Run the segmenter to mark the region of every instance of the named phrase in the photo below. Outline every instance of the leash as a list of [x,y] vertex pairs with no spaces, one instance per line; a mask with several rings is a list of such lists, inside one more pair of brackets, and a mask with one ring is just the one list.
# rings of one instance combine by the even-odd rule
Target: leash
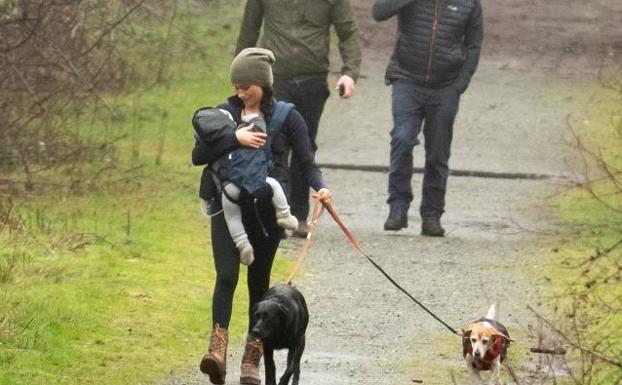
[[312,234],[325,208],[328,211],[333,219],[340,228],[354,248],[361,254],[395,286],[425,311],[454,334],[464,338],[463,333],[460,333],[444,321],[413,296],[393,279],[382,267],[378,265],[368,253],[366,253],[358,241],[345,225],[332,206],[331,202],[321,202],[316,197],[314,205],[311,223],[309,223],[309,231],[306,238],[298,258],[287,276],[285,283],[290,284],[301,263],[303,261],[310,246]]
[[285,281],[286,284],[290,285],[293,278],[300,266],[310,246],[312,234],[316,227],[317,223],[324,211],[324,206],[320,204],[319,199],[315,199],[314,204],[311,222],[309,224],[309,230],[300,253],[294,265],[290,270]]
[[414,297],[394,280],[385,270],[376,263],[370,255],[365,252],[358,241],[341,220],[332,206],[331,202],[323,202],[324,206],[350,242],[359,253],[360,253],[377,269],[397,288],[401,291],[420,307],[454,334],[463,337],[465,336],[449,325],[440,318]]

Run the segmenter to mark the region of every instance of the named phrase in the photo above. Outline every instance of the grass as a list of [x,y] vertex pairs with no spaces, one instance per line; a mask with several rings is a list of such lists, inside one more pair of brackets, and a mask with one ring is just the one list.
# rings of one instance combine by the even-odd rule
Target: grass
[[[161,368],[160,374],[170,365],[180,365],[194,352],[202,350],[209,317],[208,298],[213,275],[209,266],[209,241],[196,238],[206,228],[190,215],[187,221],[173,226],[162,226],[166,222],[178,222],[178,213],[187,213],[188,199],[172,199],[184,191],[183,186],[157,199],[145,199],[144,193],[128,194],[121,202],[109,196],[94,196],[71,202],[75,214],[88,218],[78,228],[100,227],[96,234],[107,239],[107,243],[97,243],[73,252],[61,250],[45,255],[32,254],[31,260],[14,273],[13,282],[3,285],[4,319],[1,330],[2,344],[1,353],[2,383],[102,383],[101,378],[107,378],[106,383],[116,384],[135,383],[135,378],[148,378],[153,368]],[[125,213],[117,209],[134,202],[136,217],[129,236],[120,224]],[[172,210],[164,214],[157,208],[168,206]],[[112,210],[101,210],[102,204]]]
[[[227,76],[243,2],[212,1],[202,6],[187,2],[193,12],[179,18],[180,27],[199,51],[168,64],[169,81],[155,86],[134,85],[132,93],[104,96],[116,115],[109,121],[95,121],[84,127],[75,127],[85,136],[102,134],[125,137],[118,143],[117,154],[119,168],[139,170],[115,183],[105,180],[100,181],[97,189],[70,195],[57,192],[16,199],[11,225],[0,228],[0,385],[27,384],[128,384],[153,383],[175,369],[195,365],[206,348],[211,319],[211,296],[214,280],[208,221],[199,214],[197,193],[200,170],[190,164],[190,153],[193,143],[190,119],[195,108],[222,102],[232,92]],[[234,341],[241,339],[246,327],[247,292],[243,278],[236,295],[231,331]],[[273,275],[285,275],[286,263],[278,260]]]
[[[622,328],[622,287],[619,268],[622,264],[622,247],[613,248],[607,255],[603,252],[622,240],[622,212],[611,209],[596,200],[586,189],[580,186],[571,188],[554,202],[554,207],[566,230],[549,259],[555,262],[553,271],[547,273],[554,277],[555,286],[553,290],[555,295],[562,295],[562,299],[558,305],[566,319],[565,330],[574,330],[573,322],[580,326],[584,347],[603,341],[612,345],[605,348],[604,353],[618,359],[622,350],[622,339],[614,331]],[[574,130],[583,143],[617,169],[622,169],[622,132],[616,123],[620,117],[619,103],[621,95],[599,89],[584,90],[586,95],[591,95],[581,116],[575,116]],[[603,178],[592,185],[594,191],[603,196],[604,201],[613,207],[622,208],[622,192],[611,179]],[[591,384],[611,384],[620,374],[619,369],[596,360],[595,370],[584,377],[585,382],[591,376]],[[589,167],[593,170],[595,163],[590,160]],[[586,366],[576,365],[577,372]]]

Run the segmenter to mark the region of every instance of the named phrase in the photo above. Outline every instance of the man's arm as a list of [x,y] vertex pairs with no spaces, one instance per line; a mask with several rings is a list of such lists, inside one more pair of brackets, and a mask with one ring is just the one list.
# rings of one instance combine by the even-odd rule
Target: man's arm
[[333,7],[331,14],[331,21],[335,29],[338,39],[338,45],[343,63],[341,70],[341,75],[346,75],[356,81],[359,74],[361,62],[361,46],[360,35],[355,18],[352,12],[349,0],[338,0]]
[[262,0],[248,0],[246,4],[241,26],[236,46],[236,55],[245,48],[256,46],[260,32],[264,13]]
[[464,45],[466,52],[466,59],[458,76],[454,82],[455,87],[462,93],[466,90],[475,71],[478,65],[483,37],[483,25],[482,10],[480,2],[478,1],[470,16],[468,25],[465,32]]
[[398,13],[400,9],[406,5],[407,5],[415,0],[375,0],[372,11],[373,16],[376,21],[383,21],[388,19]]

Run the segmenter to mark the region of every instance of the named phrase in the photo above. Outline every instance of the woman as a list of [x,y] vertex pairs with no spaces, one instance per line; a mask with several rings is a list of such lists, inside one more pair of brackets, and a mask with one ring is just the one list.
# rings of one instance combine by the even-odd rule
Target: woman
[[[263,296],[269,288],[270,274],[274,257],[283,233],[276,224],[275,215],[270,199],[271,192],[268,187],[260,193],[258,199],[240,199],[244,224],[250,241],[255,251],[255,261],[248,267],[249,309],[249,331],[241,367],[240,384],[260,385],[259,366],[262,353],[262,342],[250,334],[250,310]],[[239,253],[228,231],[223,213],[211,217],[212,246],[217,276],[212,305],[212,334],[208,353],[203,358],[200,365],[201,371],[209,375],[211,383],[224,384],[226,372],[227,329],[230,321],[233,297],[239,276]],[[269,124],[276,102],[272,95],[272,66],[275,57],[271,51],[259,48],[249,48],[240,52],[233,61],[230,70],[231,80],[237,93],[217,108],[228,110],[238,124],[247,116],[258,114]],[[314,196],[325,202],[331,198],[331,193],[314,161],[314,155],[304,120],[296,110],[292,108],[278,133],[271,140],[271,149],[274,166],[270,175],[286,186],[287,179],[287,156],[290,148],[300,164],[303,173],[310,186],[316,190]],[[209,164],[224,154],[238,147],[260,148],[266,143],[267,133],[254,132],[251,126],[244,129],[239,129],[217,144],[195,143],[192,155],[193,165]]]

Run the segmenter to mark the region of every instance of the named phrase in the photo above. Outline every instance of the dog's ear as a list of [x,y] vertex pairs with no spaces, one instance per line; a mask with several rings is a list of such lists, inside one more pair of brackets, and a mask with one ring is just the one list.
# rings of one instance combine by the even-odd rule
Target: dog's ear
[[509,342],[513,342],[515,341],[508,336],[507,336],[501,333],[497,330],[496,331],[496,328],[492,334],[493,343],[497,338],[502,338]]
[[491,335],[490,344],[494,344],[498,338],[503,338],[503,336],[499,333],[495,331]]
[[462,331],[463,337],[468,339],[470,336],[472,332],[472,327],[470,326],[465,330],[466,329],[462,329]]

